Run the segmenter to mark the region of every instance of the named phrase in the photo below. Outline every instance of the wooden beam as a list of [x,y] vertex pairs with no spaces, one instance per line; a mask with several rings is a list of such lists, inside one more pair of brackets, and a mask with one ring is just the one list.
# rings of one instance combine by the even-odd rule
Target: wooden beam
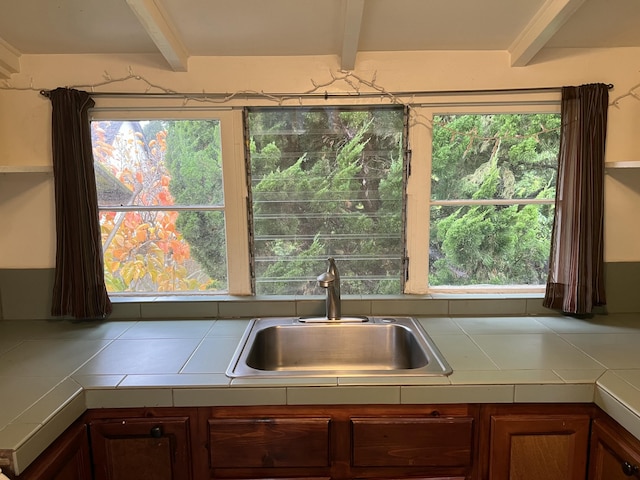
[[20,71],[20,53],[7,42],[0,38],[0,78],[8,79],[11,75]]
[[526,66],[531,60],[579,7],[583,4],[585,0],[547,0],[508,49],[511,59],[511,66]]
[[344,0],[345,5],[344,12],[344,27],[342,40],[341,67],[342,70],[353,70],[355,67],[355,61],[358,48],[363,11],[364,11],[364,0]]
[[187,71],[189,55],[171,22],[166,12],[157,0],[126,0],[127,3],[171,67],[175,71]]

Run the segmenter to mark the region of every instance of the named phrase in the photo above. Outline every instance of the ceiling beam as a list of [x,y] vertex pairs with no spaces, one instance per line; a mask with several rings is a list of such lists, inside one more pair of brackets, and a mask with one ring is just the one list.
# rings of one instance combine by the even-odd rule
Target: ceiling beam
[[531,60],[545,45],[550,39],[579,7],[583,4],[585,0],[547,0],[508,49],[510,55],[512,67],[522,66],[526,66]]
[[171,23],[169,17],[157,0],[126,0],[127,3],[171,67],[175,71],[187,71],[189,55],[175,29]]
[[344,26],[342,39],[341,66],[341,70],[354,70],[356,57],[358,49],[362,19],[364,8],[364,0],[344,0],[345,7],[344,10]]
[[0,78],[8,79],[11,75],[20,71],[20,53],[7,42],[0,38]]

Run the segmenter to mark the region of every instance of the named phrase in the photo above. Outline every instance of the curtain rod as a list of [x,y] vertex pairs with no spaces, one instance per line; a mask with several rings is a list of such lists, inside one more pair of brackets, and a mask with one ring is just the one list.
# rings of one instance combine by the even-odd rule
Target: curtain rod
[[[166,98],[177,97],[221,99],[230,97],[251,98],[279,97],[302,98],[360,98],[379,97],[383,95],[388,95],[401,97],[408,96],[470,95],[479,95],[521,93],[539,93],[561,91],[562,87],[530,87],[526,88],[489,89],[420,91],[388,92],[374,92],[314,93],[287,93],[247,92],[225,93],[205,93],[155,92],[150,93],[128,92],[87,92],[93,97],[145,97]],[[41,95],[48,97],[52,90],[40,90]],[[607,84],[609,89],[614,89],[614,84]]]

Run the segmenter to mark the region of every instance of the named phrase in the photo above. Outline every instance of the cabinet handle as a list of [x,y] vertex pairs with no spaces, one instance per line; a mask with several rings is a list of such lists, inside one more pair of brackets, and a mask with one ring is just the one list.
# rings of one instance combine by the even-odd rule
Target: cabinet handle
[[154,438],[158,438],[162,437],[163,434],[162,429],[160,426],[153,426],[150,431],[150,435]]
[[622,463],[622,469],[623,473],[627,476],[631,476],[639,472],[639,467],[635,465],[630,464],[630,463],[626,461]]

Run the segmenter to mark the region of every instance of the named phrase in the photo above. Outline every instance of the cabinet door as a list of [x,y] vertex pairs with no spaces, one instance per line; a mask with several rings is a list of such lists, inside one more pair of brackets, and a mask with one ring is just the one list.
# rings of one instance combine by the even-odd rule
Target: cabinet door
[[640,479],[640,442],[619,426],[611,421],[603,419],[595,419],[593,425],[591,440],[591,452],[590,457],[589,480],[615,480]]
[[209,420],[210,465],[215,469],[275,469],[279,468],[300,469],[328,468],[330,464],[330,444],[329,435],[331,422],[329,417],[305,418],[218,418]]
[[187,480],[191,478],[191,467],[189,437],[189,417],[167,417],[165,418],[136,418],[102,419],[90,421],[90,430],[95,476],[95,480]]
[[91,470],[87,429],[85,423],[75,423],[70,427],[31,465],[19,476],[20,480],[86,480],[91,478]]
[[590,420],[589,415],[493,415],[491,419],[489,479],[494,480],[584,480],[586,474]]

